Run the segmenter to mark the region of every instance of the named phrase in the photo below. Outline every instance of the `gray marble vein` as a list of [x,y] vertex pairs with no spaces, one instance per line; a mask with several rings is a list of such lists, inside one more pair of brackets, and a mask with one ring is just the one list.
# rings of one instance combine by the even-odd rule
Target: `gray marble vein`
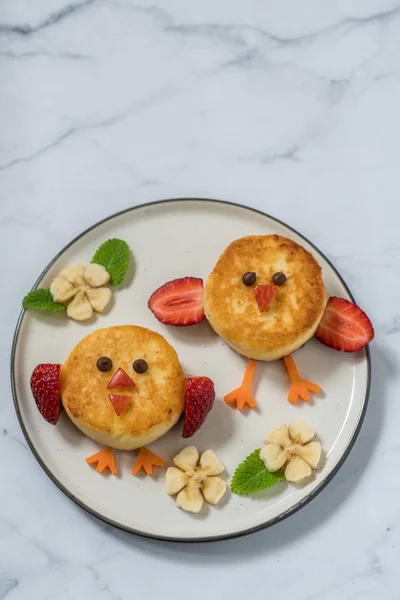
[[61,22],[73,16],[92,5],[97,0],[85,0],[82,2],[72,3],[68,4],[58,11],[52,13],[37,25],[33,26],[29,24],[22,25],[2,24],[0,21],[0,34],[12,34],[24,36],[28,36],[40,32]]
[[0,580],[0,600],[3,600],[10,597],[11,592],[17,588],[19,583],[17,579],[12,579],[7,578]]

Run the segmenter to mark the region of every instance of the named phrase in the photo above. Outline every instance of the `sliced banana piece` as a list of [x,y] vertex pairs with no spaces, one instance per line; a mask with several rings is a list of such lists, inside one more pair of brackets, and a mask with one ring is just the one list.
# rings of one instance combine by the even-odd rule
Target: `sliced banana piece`
[[198,484],[190,483],[177,495],[176,504],[178,507],[188,512],[196,513],[200,512],[204,502],[203,497]]
[[272,444],[279,445],[284,447],[289,446],[292,442],[289,433],[288,427],[285,425],[279,425],[272,430],[268,435],[264,441],[265,444]]
[[79,291],[73,299],[68,305],[67,310],[67,315],[72,318],[78,321],[83,321],[87,320],[91,318],[93,314],[93,309],[91,305],[84,292]]
[[310,476],[312,472],[311,467],[303,459],[298,456],[294,456],[289,462],[286,467],[285,472],[285,477],[287,481],[297,483],[301,481],[305,478]]
[[297,455],[304,459],[312,469],[317,469],[320,460],[321,454],[321,446],[319,442],[314,441],[302,446],[297,447]]
[[315,435],[315,431],[309,423],[301,421],[292,422],[288,427],[285,425],[280,425],[274,428],[268,435],[265,441],[266,445],[260,451],[260,457],[269,471],[274,472],[283,467],[286,480],[292,482],[296,483],[311,475],[313,469],[317,469],[321,454],[321,444],[317,441],[312,441]]
[[290,424],[289,428],[289,432],[291,439],[295,442],[302,444],[306,444],[312,440],[315,434],[313,427],[309,423],[301,421],[297,421]]
[[212,450],[207,450],[201,455],[200,462],[200,466],[203,472],[208,476],[215,476],[219,475],[224,472],[224,467],[215,454]]
[[260,457],[263,461],[267,469],[271,472],[275,472],[282,468],[287,461],[289,457],[288,453],[282,446],[274,444],[268,444],[260,450]]
[[178,455],[174,457],[173,461],[177,467],[186,472],[194,472],[197,466],[199,459],[199,453],[197,449],[193,446],[188,446],[181,451]]
[[60,276],[76,286],[81,286],[84,282],[84,273],[85,267],[81,264],[77,264],[66,268],[60,273]]
[[66,268],[61,272],[59,277],[55,278],[51,284],[50,291],[55,302],[68,303],[67,312],[68,316],[78,321],[83,321],[88,319],[93,315],[93,310],[99,313],[103,312],[110,302],[112,295],[110,288],[103,287],[110,281],[110,275],[102,265],[92,264],[86,267],[80,263]]
[[53,298],[54,302],[61,303],[66,302],[75,296],[78,290],[78,288],[67,280],[62,277],[56,277],[52,282],[50,286],[50,292]]
[[102,313],[108,305],[112,297],[112,293],[110,289],[105,287],[99,288],[86,288],[86,294],[88,299],[93,309],[98,313]]
[[169,495],[176,495],[188,484],[189,480],[188,475],[181,470],[175,467],[169,467],[166,472],[166,490]]
[[84,269],[84,275],[83,275],[85,282],[89,284],[92,287],[96,288],[104,286],[108,283],[110,279],[110,275],[104,266],[96,264],[91,264]]
[[211,476],[213,477],[208,477],[203,481],[202,488],[202,492],[205,500],[209,503],[213,505],[217,504],[221,499],[225,493],[227,488],[225,481],[221,478],[217,476]]
[[219,475],[224,471],[224,467],[213,451],[209,450],[205,451],[200,457],[198,450],[193,446],[188,446],[177,455],[173,459],[176,466],[168,468],[166,474],[166,490],[169,495],[177,495],[176,502],[177,506],[186,511],[196,513],[200,511],[203,505],[204,499],[211,504],[217,504],[226,492],[227,486],[224,480]]

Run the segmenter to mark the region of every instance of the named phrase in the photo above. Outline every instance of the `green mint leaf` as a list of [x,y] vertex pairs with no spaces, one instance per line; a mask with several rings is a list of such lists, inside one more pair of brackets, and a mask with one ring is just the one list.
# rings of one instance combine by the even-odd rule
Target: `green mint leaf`
[[267,470],[264,463],[260,457],[260,449],[257,449],[248,456],[237,468],[232,478],[231,487],[232,492],[239,495],[246,495],[258,492],[273,486],[279,481],[283,479],[284,475],[282,470],[272,473]]
[[103,265],[110,275],[110,285],[118,286],[122,283],[126,274],[130,260],[130,253],[128,244],[125,241],[115,238],[106,241],[99,247],[93,257],[92,263]]
[[65,305],[54,302],[54,301],[49,289],[37,289],[28,293],[24,298],[22,302],[23,309],[33,309],[50,312],[60,312],[65,311]]

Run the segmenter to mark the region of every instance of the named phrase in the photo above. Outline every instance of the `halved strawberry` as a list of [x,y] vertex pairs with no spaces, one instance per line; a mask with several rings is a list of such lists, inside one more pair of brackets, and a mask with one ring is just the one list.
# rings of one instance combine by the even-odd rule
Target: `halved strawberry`
[[337,350],[347,352],[355,352],[360,350],[374,338],[374,330],[371,322],[367,315],[355,304],[345,299],[337,297],[331,297],[328,302],[326,309],[316,334],[317,339],[325,345]]
[[111,394],[110,393],[109,398],[118,417],[123,412],[126,407],[130,402],[132,398],[132,396],[128,396]]
[[275,285],[256,285],[253,289],[260,312],[263,313],[269,305],[277,292],[279,288]]
[[46,421],[52,424],[56,424],[59,418],[60,406],[60,382],[61,364],[40,364],[33,371],[30,382],[32,392],[39,411]]
[[190,277],[186,277],[168,282],[159,288],[153,293],[148,302],[148,306],[159,321],[165,324],[181,327],[197,324],[205,318],[203,298],[203,280],[199,278]]
[[121,387],[134,387],[135,384],[125,371],[121,368],[118,369],[112,378],[107,387],[107,389],[113,389]]
[[182,437],[187,438],[193,436],[204,422],[214,403],[215,397],[215,391],[213,382],[207,377],[187,377],[187,385],[184,423]]

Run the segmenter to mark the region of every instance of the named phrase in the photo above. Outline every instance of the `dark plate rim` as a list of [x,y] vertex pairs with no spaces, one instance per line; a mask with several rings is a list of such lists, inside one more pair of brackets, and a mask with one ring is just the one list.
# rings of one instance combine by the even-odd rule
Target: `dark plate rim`
[[[10,371],[12,392],[14,405],[18,420],[28,446],[39,464],[47,475],[64,494],[87,512],[101,521],[118,529],[144,538],[170,542],[187,543],[200,543],[226,540],[248,535],[272,526],[282,521],[298,511],[314,499],[331,481],[343,465],[350,453],[359,435],[366,413],[370,394],[371,376],[371,360],[369,346],[365,347],[367,363],[367,382],[363,408],[357,426],[351,439],[341,458],[335,467],[323,480],[319,485],[302,500],[278,516],[262,524],[240,531],[216,536],[196,537],[184,538],[152,534],[122,525],[93,509],[80,500],[61,483],[53,474],[39,455],[34,446],[25,427],[19,407],[16,389],[15,364],[16,349],[19,337],[20,329],[25,312],[23,308],[18,318],[12,345]],[[187,198],[181,197],[147,202],[117,212],[97,222],[78,235],[64,247],[50,262],[42,272],[34,284],[32,290],[36,289],[43,277],[62,254],[83,237],[94,229],[116,217],[147,207],[170,203],[200,202],[226,205],[244,209],[268,218],[285,227],[309,244],[330,266],[341,282],[352,301],[354,301],[354,297],[343,278],[328,258],[311,242],[296,230],[282,221],[260,210],[235,202],[206,198]]]

